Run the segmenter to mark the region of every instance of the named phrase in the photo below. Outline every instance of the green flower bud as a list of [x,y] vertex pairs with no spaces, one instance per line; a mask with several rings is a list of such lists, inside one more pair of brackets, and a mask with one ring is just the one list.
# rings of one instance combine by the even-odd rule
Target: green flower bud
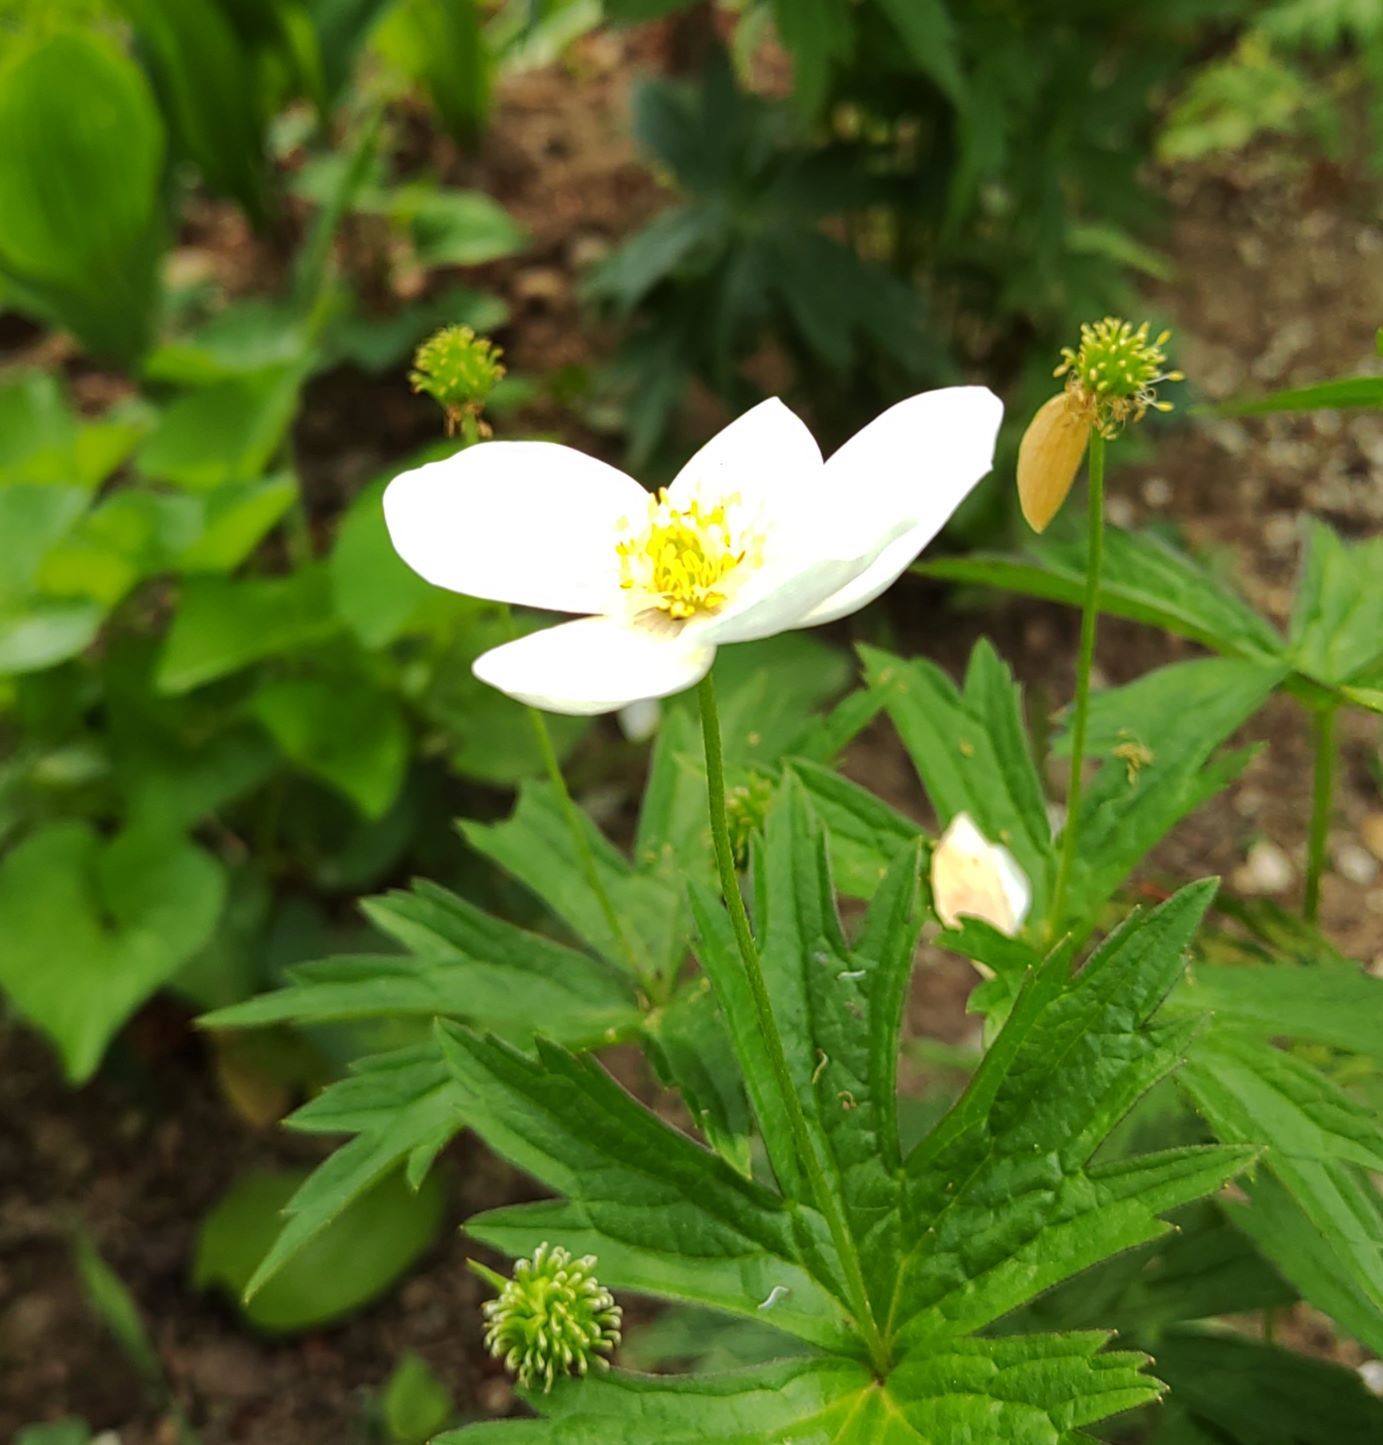
[[483,1304],[486,1348],[514,1374],[521,1388],[532,1389],[541,1381],[544,1392],[550,1391],[558,1373],[585,1375],[591,1363],[608,1369],[606,1357],[620,1343],[622,1310],[595,1277],[596,1257],[588,1255],[575,1260],[566,1249],[542,1242],[531,1259],[518,1260],[510,1280],[472,1262],[473,1270],[500,1290],[498,1297]]
[[414,392],[429,394],[444,410],[448,436],[460,430],[481,435],[482,428],[477,420],[490,393],[506,372],[499,359],[503,353],[489,339],[477,336],[469,326],[453,325],[440,330],[418,347],[409,379]]
[[753,774],[748,781],[728,790],[726,798],[727,823],[732,852],[736,868],[742,871],[748,865],[751,839],[762,832],[775,791],[773,781],[761,775]]
[[1062,348],[1062,362],[1052,373],[1056,377],[1068,376],[1067,387],[1078,406],[1089,408],[1092,423],[1106,439],[1114,439],[1127,423],[1141,421],[1149,408],[1164,412],[1172,410],[1172,403],[1158,399],[1156,387],[1160,382],[1185,380],[1182,372],[1164,370],[1167,359],[1163,348],[1172,333],[1165,330],[1152,340],[1147,321],[1135,329],[1127,321],[1108,316],[1096,324],[1082,324],[1080,349]]

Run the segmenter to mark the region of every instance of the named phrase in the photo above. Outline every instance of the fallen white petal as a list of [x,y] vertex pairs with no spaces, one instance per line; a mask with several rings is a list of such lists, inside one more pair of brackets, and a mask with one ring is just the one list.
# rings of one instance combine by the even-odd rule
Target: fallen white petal
[[642,517],[648,496],[638,483],[615,468],[571,448],[548,442],[500,441],[479,443],[448,458],[399,475],[385,488],[384,512],[393,545],[405,562],[430,583],[472,596],[565,612],[594,613],[616,609],[620,600],[617,547],[620,521]]
[[519,700],[558,713],[589,715],[615,711],[635,702],[674,694],[697,684],[709,669],[716,653],[714,646],[702,645],[676,634],[658,634],[609,617],[589,617],[544,629],[480,655],[472,667],[477,678]]

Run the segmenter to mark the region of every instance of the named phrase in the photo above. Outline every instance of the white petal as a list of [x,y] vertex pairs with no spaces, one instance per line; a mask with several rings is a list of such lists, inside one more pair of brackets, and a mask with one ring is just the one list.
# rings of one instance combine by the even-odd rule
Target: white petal
[[432,584],[480,598],[577,613],[612,610],[620,599],[617,546],[621,520],[642,517],[648,496],[635,480],[599,460],[555,443],[528,441],[485,442],[396,477],[385,490],[384,511],[393,545],[406,563]]
[[476,677],[519,700],[550,711],[582,716],[614,711],[641,700],[666,696],[696,685],[709,669],[716,653],[714,646],[700,645],[683,634],[659,634],[614,618],[594,617],[559,624],[486,652],[477,659],[472,667]]
[[955,387],[923,393],[896,404],[850,439],[826,462],[824,476],[826,496],[843,502],[861,527],[894,538],[878,553],[873,565],[816,608],[801,625],[817,625],[849,614],[881,595],[932,539],[990,467],[1003,408],[997,397],[982,387]]
[[978,917],[1009,937],[1018,934],[1032,901],[1028,881],[1007,849],[986,839],[966,812],[956,814],[933,850],[931,870],[933,901],[938,916],[946,928],[959,928],[962,916]]
[[652,738],[658,730],[661,722],[662,709],[659,701],[655,699],[641,699],[620,709],[617,718],[620,729],[627,740],[633,743],[642,743]]
[[671,498],[681,506],[699,494],[714,498],[739,493],[750,513],[761,509],[770,518],[795,504],[804,489],[816,487],[823,463],[818,445],[805,424],[779,399],[771,398],[750,409],[704,444],[682,468],[668,490]]

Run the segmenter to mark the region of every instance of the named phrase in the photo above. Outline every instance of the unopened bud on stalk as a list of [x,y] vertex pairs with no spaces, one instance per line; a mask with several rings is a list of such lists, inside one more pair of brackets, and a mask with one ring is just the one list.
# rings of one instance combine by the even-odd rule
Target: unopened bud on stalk
[[986,839],[966,812],[956,814],[933,850],[931,865],[931,885],[935,910],[942,924],[949,929],[960,928],[962,918],[968,916],[982,920],[1010,938],[1020,931],[1032,901],[1029,881],[1007,848]]
[[1047,526],[1068,495],[1093,430],[1106,440],[1114,440],[1127,424],[1140,422],[1149,410],[1172,411],[1172,403],[1158,398],[1156,387],[1163,382],[1184,380],[1183,372],[1163,370],[1167,359],[1163,348],[1172,333],[1164,331],[1152,339],[1147,321],[1135,329],[1127,322],[1110,316],[1093,325],[1082,325],[1080,350],[1064,347],[1054,377],[1067,377],[1064,390],[1041,406],[1020,443],[1017,476],[1020,505],[1030,526],[1040,534]]
[[409,378],[413,391],[431,396],[444,411],[448,436],[473,428],[479,435],[487,432],[479,418],[490,393],[506,372],[499,360],[503,353],[489,339],[479,336],[468,326],[453,325],[440,330],[418,347]]
[[726,797],[727,822],[732,852],[736,868],[742,871],[748,864],[752,839],[763,830],[774,794],[774,786],[771,780],[759,774],[753,774],[747,782],[730,789]]
[[609,1290],[600,1285],[593,1273],[598,1260],[591,1255],[575,1259],[566,1249],[543,1242],[529,1259],[518,1260],[510,1280],[471,1260],[471,1270],[500,1290],[498,1297],[483,1304],[486,1348],[514,1374],[521,1388],[532,1389],[540,1382],[545,1393],[550,1391],[559,1373],[585,1375],[591,1363],[608,1369],[607,1357],[620,1342],[622,1311]]

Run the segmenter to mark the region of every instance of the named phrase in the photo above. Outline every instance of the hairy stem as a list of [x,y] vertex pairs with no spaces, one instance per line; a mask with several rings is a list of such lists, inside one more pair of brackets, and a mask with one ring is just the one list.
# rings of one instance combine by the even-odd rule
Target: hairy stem
[[698,687],[706,765],[711,828],[722,891],[750,988],[756,1019],[796,1148],[816,1204],[827,1224],[846,1277],[848,1303],[880,1374],[887,1369],[887,1353],[872,1311],[856,1247],[835,1192],[831,1189],[794,1084],[735,869],[727,817],[723,748],[715,689],[709,674]]
[[1064,922],[1066,896],[1078,846],[1079,814],[1082,794],[1090,683],[1097,629],[1104,534],[1104,484],[1105,442],[1097,430],[1091,433],[1088,470],[1089,478],[1088,541],[1086,569],[1086,589],[1083,607],[1072,732],[1072,743],[1066,815],[1058,873],[1049,917],[1050,931],[1057,932]]
[[1314,925],[1319,913],[1321,879],[1325,865],[1327,841],[1332,807],[1334,775],[1336,758],[1336,707],[1331,704],[1313,713],[1314,760],[1312,809],[1302,910],[1304,919]]

